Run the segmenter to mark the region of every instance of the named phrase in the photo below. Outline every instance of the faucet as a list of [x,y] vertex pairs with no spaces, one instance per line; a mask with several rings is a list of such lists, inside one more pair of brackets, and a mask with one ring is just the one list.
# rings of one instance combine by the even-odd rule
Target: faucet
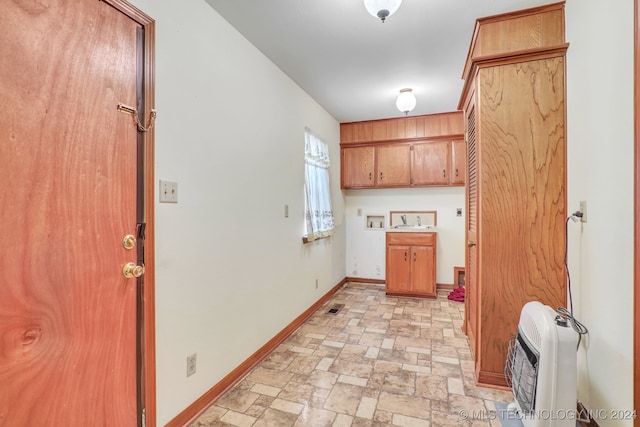
[[406,215],[402,214],[404,215],[401,215],[401,219],[403,223],[403,225],[406,225],[407,224]]
[[417,215],[417,225],[420,226],[421,226],[421,216],[419,215]]

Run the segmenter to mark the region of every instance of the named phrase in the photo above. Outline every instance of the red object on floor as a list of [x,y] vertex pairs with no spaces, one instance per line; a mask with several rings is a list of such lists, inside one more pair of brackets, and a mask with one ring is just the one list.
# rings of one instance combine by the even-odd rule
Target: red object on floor
[[459,286],[451,292],[449,293],[448,298],[450,300],[460,302],[464,302],[465,294],[465,290],[464,286]]

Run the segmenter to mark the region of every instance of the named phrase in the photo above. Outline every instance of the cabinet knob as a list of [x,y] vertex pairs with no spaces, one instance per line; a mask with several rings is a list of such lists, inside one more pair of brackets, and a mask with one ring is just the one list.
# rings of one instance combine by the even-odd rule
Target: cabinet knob
[[455,176],[458,177],[459,175],[458,169],[456,168],[455,172]]
[[407,261],[407,253],[405,250],[404,255],[404,260]]
[[372,176],[372,172],[369,172],[369,179],[371,182]]
[[381,171],[379,177],[379,178],[381,182],[383,178],[383,174]]
[[476,242],[474,241],[468,241],[467,244],[468,247],[471,247],[476,246]]
[[443,177],[446,177],[446,170],[443,169]]
[[415,251],[413,254],[413,260],[415,263],[417,254]]

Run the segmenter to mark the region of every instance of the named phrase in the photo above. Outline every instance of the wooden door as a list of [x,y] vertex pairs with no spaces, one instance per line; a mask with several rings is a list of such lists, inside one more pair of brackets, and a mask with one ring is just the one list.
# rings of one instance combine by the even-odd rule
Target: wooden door
[[435,268],[434,257],[435,247],[433,246],[411,246],[411,277],[412,285],[411,287],[413,292],[435,296],[436,292],[435,285]]
[[4,2],[0,19],[0,179],[4,186],[0,194],[0,338],[0,424],[10,426],[72,426],[105,425],[132,426],[139,423],[137,349],[137,280],[123,278],[123,265],[136,261],[142,240],[134,250],[124,249],[123,239],[126,234],[137,235],[138,183],[138,133],[131,116],[117,111],[119,102],[137,106],[137,83],[140,25],[107,3],[93,0],[34,2]]
[[342,188],[350,188],[373,187],[375,182],[374,175],[374,146],[362,146],[360,147],[350,147],[342,149],[342,163],[341,167],[342,179]]
[[450,151],[450,141],[435,141],[413,145],[412,168],[412,173],[413,185],[445,185],[449,184]]
[[466,145],[463,139],[456,141],[452,141],[451,145],[452,149],[451,154],[451,165],[450,174],[451,184],[458,185],[464,185],[465,183],[467,155],[466,150]]
[[410,145],[406,144],[398,144],[394,145],[388,145],[376,147],[377,168],[376,185],[380,187],[391,186],[409,186],[411,178],[410,149]]
[[387,263],[388,267],[386,280],[387,282],[387,292],[391,293],[396,292],[404,293],[411,291],[411,247],[403,245],[393,245],[388,246],[387,255],[388,259]]

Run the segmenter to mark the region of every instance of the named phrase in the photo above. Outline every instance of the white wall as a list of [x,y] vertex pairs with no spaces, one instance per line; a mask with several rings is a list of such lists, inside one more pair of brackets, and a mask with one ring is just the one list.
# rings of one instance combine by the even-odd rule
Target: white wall
[[[579,396],[588,408],[595,410],[628,410],[633,408],[633,197],[633,107],[633,66],[634,8],[633,0],[606,2],[598,0],[569,0],[566,4],[566,36],[570,45],[567,55],[568,171],[568,200],[571,213],[579,208],[579,200],[587,201],[587,224],[569,224],[569,259],[576,317],[589,328],[589,335],[579,351]],[[601,426],[632,426],[632,420],[615,421],[610,418],[597,420]]]
[[[178,204],[156,204],[157,425],[164,425],[202,395],[345,277],[345,245],[344,200],[339,188],[339,124],[202,0],[169,1],[133,0],[134,4],[156,20],[156,178],[178,182]],[[304,129],[306,125],[329,143],[334,163],[331,176],[337,229],[334,237],[303,246]],[[197,352],[197,374],[186,378],[186,356]],[[284,218],[284,204],[289,206],[289,218]]]
[[[347,233],[346,264],[347,276],[366,279],[385,280],[385,234],[383,230],[365,229],[365,219],[367,215],[384,215],[389,225],[389,211],[437,211],[437,231],[436,280],[438,284],[454,284],[453,267],[465,265],[464,241],[465,237],[465,187],[435,187],[433,188],[384,189],[372,189],[350,190],[346,191],[346,208],[345,213]],[[456,208],[463,208],[463,216],[456,217]],[[358,209],[362,209],[362,216],[358,216]]]

